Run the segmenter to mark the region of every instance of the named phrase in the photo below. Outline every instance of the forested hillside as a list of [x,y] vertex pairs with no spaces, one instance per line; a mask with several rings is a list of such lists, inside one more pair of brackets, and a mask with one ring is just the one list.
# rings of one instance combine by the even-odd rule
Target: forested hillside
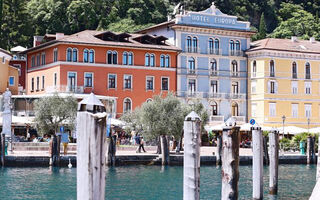
[[[185,9],[196,11],[203,10],[210,7],[212,0],[0,0],[0,25],[1,29],[0,38],[0,48],[9,49],[14,46],[19,45],[31,47],[34,35],[43,35],[46,33],[51,33],[62,32],[66,34],[70,34],[87,29],[109,30],[118,31],[132,32],[167,20],[167,15],[172,13],[174,6],[179,2],[183,3]],[[259,39],[269,37],[288,38],[293,35],[307,39],[312,36],[319,40],[320,38],[319,10],[320,6],[320,0],[222,0],[215,0],[215,6],[225,13],[238,16],[240,20],[250,20],[253,30],[259,30],[259,32],[253,39]]]

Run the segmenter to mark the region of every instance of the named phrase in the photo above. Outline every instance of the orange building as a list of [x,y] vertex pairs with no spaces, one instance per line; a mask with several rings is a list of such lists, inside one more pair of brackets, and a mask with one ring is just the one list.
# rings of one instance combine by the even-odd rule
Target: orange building
[[[18,83],[19,79],[18,74],[18,69],[10,65],[9,63],[12,57],[11,53],[7,52],[7,51],[0,48],[0,94],[2,94],[8,87],[12,94],[18,94]],[[0,111],[2,108],[0,105],[1,108]],[[1,101],[0,103],[1,105]]]
[[27,69],[26,88],[27,94],[42,94],[56,91],[61,92],[88,93],[93,92],[98,95],[117,97],[117,116],[126,111],[132,110],[157,94],[176,91],[176,79],[177,55],[180,51],[178,48],[166,43],[167,38],[160,36],[154,36],[143,34],[114,33],[109,31],[95,31],[87,30],[69,36],[59,33],[55,35],[46,35],[43,37],[36,36],[34,44],[38,45],[25,51],[27,55]]

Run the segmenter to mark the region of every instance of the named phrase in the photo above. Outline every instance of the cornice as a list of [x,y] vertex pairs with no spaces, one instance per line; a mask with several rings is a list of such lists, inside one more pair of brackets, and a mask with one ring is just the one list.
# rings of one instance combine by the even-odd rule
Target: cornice
[[258,50],[246,52],[246,56],[247,55],[249,59],[254,58],[259,58],[263,57],[267,58],[276,57],[282,58],[299,59],[318,60],[320,60],[320,54],[316,53],[298,52],[293,52],[289,50],[287,51],[270,50],[264,49],[260,49],[262,50]]

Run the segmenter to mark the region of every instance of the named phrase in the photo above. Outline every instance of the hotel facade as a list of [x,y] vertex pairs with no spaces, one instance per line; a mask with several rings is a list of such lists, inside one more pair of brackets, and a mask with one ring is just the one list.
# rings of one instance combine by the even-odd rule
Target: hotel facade
[[320,43],[311,38],[310,41],[302,40],[298,40],[295,36],[290,39],[279,39],[269,38],[252,43],[251,49],[246,52],[248,56],[249,79],[248,90],[248,109],[249,107],[248,118],[254,118],[261,125],[272,127],[292,126],[296,126],[304,128],[320,127]]
[[93,31],[87,30],[67,36],[63,34],[49,35],[42,37],[35,37],[35,47],[29,49],[23,53],[27,54],[27,66],[26,89],[28,95],[41,95],[54,92],[67,93],[71,92],[77,94],[88,94],[92,92],[98,95],[115,98],[111,105],[106,105],[108,112],[114,113],[114,117],[119,117],[123,112],[130,111],[145,102],[150,100],[154,95],[163,94],[167,94],[169,91],[176,92],[176,77],[177,55],[180,51],[178,48],[166,43],[166,38],[162,36],[157,37],[145,34],[138,34],[116,33],[105,31]]
[[200,12],[180,11],[180,14],[175,15],[175,19],[151,27],[140,31],[138,33],[157,35],[162,35],[169,38],[169,42],[182,49],[182,51],[178,56],[177,81],[177,96],[186,102],[191,103],[199,99],[208,111],[210,118],[209,124],[220,124],[232,116],[236,117],[238,123],[245,123],[247,119],[247,59],[244,51],[250,48],[250,37],[255,33],[250,30],[250,22],[237,21],[237,17],[224,14],[212,4],[210,8]]

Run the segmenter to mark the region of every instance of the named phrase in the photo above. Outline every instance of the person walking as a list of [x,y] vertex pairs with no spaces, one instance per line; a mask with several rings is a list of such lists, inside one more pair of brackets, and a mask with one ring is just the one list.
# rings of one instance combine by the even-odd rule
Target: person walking
[[62,136],[61,141],[63,145],[64,155],[68,154],[67,153],[67,151],[69,140],[69,134],[67,133],[62,133]]
[[141,137],[139,148],[141,152],[141,148],[144,152],[146,152],[144,148],[144,142],[145,144],[143,137]]
[[141,142],[141,139],[139,134],[138,133],[135,137],[135,142],[138,146],[136,150],[136,153],[141,153],[141,144],[140,146]]

